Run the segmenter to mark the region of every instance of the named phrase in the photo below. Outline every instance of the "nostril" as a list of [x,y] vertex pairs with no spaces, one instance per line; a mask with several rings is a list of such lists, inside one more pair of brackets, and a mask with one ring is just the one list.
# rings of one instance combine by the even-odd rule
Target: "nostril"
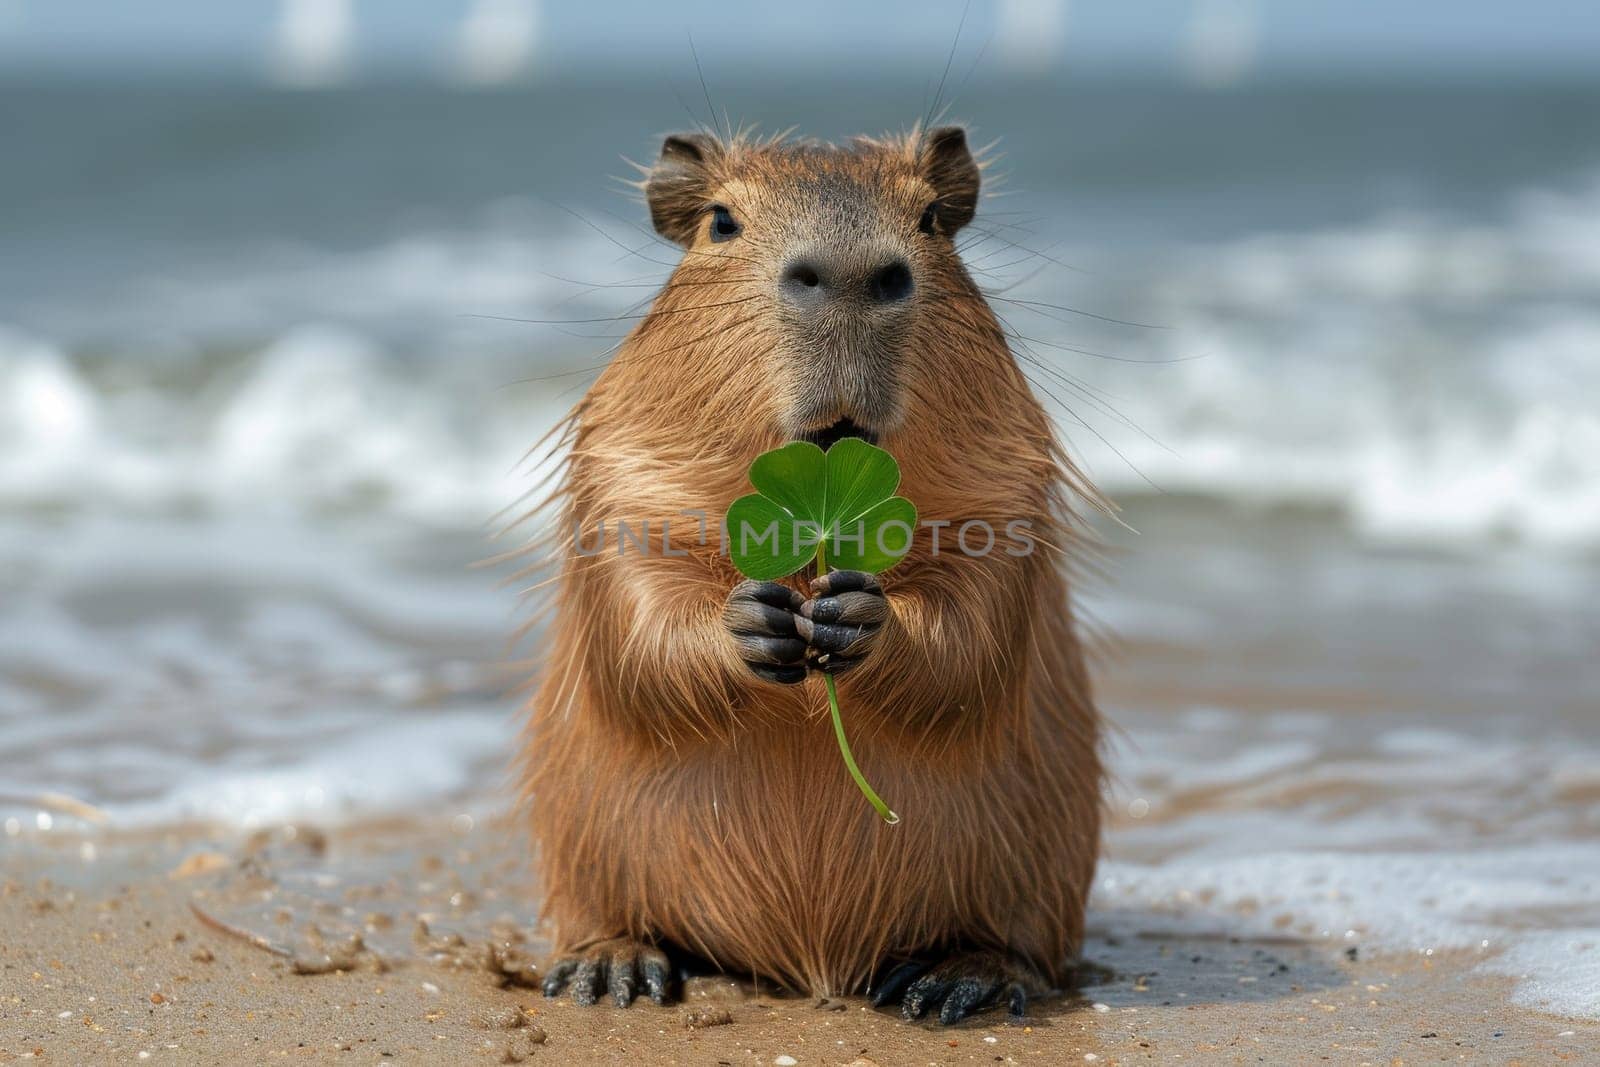
[[786,286],[813,289],[821,285],[821,276],[814,266],[807,262],[800,262],[790,266],[785,270],[781,280]]
[[877,303],[891,303],[903,300],[909,296],[913,287],[913,279],[908,265],[903,260],[897,260],[878,270],[869,281],[868,289],[871,299]]

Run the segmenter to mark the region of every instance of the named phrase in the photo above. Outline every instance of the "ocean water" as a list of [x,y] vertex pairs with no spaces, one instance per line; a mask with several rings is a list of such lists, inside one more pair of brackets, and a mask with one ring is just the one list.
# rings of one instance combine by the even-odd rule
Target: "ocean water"
[[[1372,950],[1481,952],[1483,968],[1516,976],[1519,1002],[1575,1015],[1600,1012],[1600,302],[1600,87],[1267,87],[1215,94],[1097,83],[1068,88],[980,81],[965,88],[954,112],[1001,141],[1003,181],[963,245],[1080,460],[1125,510],[1082,602],[1114,644],[1099,673],[1112,735],[1112,827],[1095,906],[1106,921],[1272,932]],[[580,392],[673,262],[635,202],[603,187],[693,110],[651,86],[558,84],[489,95],[400,86],[308,95],[231,87],[0,86],[0,211],[0,826],[12,837],[77,826],[45,793],[93,804],[116,825],[352,820],[395,811],[502,808],[517,719],[515,629],[528,610],[502,569],[471,566],[496,551],[492,519],[535,479],[523,454]],[[904,125],[922,102],[900,86],[861,85],[799,95],[785,87],[719,87],[719,103],[750,119],[832,135]]]

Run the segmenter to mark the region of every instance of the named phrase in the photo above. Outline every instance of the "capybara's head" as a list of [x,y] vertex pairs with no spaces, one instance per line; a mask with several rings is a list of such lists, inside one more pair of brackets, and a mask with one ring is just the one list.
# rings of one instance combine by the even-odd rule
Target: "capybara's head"
[[922,376],[951,373],[951,365],[916,350],[939,336],[938,322],[959,299],[979,298],[960,263],[953,237],[975,216],[981,174],[961,127],[944,127],[889,140],[856,140],[845,146],[783,141],[723,140],[703,132],[668,136],[643,186],[656,231],[686,249],[684,262],[670,286],[698,286],[700,307],[725,309],[727,320],[758,318],[763,336],[759,353],[742,347],[738,358],[764,361],[770,431],[780,438],[807,437],[826,447],[840,436],[880,437],[900,427],[917,397],[939,391],[923,388]]

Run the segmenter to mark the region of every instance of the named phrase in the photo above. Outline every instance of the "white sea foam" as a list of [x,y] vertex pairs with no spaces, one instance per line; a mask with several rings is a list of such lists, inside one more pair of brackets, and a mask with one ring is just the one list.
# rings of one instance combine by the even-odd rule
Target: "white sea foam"
[[565,401],[551,396],[512,397],[490,380],[474,388],[388,358],[377,342],[343,327],[312,324],[290,330],[255,356],[244,374],[202,393],[142,389],[130,395],[119,383],[101,386],[56,347],[15,334],[0,334],[0,508],[47,504],[136,513],[204,506],[242,515],[323,508],[374,510],[416,520],[477,527],[521,495],[545,468],[522,461],[527,450],[556,420]]
[[[1309,503],[1341,509],[1361,532],[1382,539],[1478,542],[1515,539],[1550,545],[1591,546],[1600,542],[1600,408],[1600,244],[1591,239],[1600,225],[1600,179],[1569,192],[1520,194],[1495,223],[1458,224],[1430,217],[1389,217],[1345,229],[1262,235],[1170,252],[1161,263],[1134,265],[1139,277],[1114,284],[1089,279],[1075,305],[1140,308],[1172,329],[1156,332],[1065,324],[1054,310],[1000,305],[1019,333],[1154,363],[1142,368],[1031,344],[1032,353],[1105,393],[1090,395],[1043,372],[1032,375],[1074,411],[1062,424],[1101,483],[1120,493],[1160,488],[1263,503]],[[1022,287],[1022,296],[1056,301],[1065,282],[1059,276]],[[1142,302],[1127,290],[1148,284]],[[1094,249],[1072,258],[1094,263]]]
[[40,341],[0,329],[0,486],[13,493],[35,493],[66,481],[96,456],[100,418],[96,398],[59,351]]
[[1517,978],[1515,1002],[1567,1016],[1600,1017],[1600,914],[1593,903],[1600,898],[1600,847],[1590,842],[1554,842],[1546,844],[1405,852],[1291,850],[1259,851],[1247,856],[1219,857],[1202,851],[1152,866],[1108,861],[1099,874],[1094,907],[1153,911],[1181,924],[1238,935],[1283,936],[1286,930],[1314,941],[1360,946],[1370,953],[1467,951],[1481,955],[1480,969]]
[[[1090,471],[1112,492],[1185,491],[1255,504],[1313,504],[1341,510],[1356,529],[1374,538],[1475,543],[1510,540],[1580,548],[1600,542],[1600,305],[1600,201],[1600,182],[1573,192],[1519,194],[1494,224],[1398,216],[1347,229],[1253,236],[1212,246],[1169,249],[1129,265],[1091,247],[1073,259],[1110,265],[1107,273],[1029,282],[1010,294],[1148,314],[1173,328],[1154,332],[1078,321],[1047,309],[1000,305],[1036,356],[1101,392],[1088,396],[1036,369],[1034,379],[1073,409],[1061,422]],[[111,373],[47,339],[0,332],[0,500],[77,497],[133,503],[203,499],[221,506],[373,506],[452,523],[480,521],[528,484],[508,475],[519,456],[575,397],[587,374],[510,385],[513,381],[596,363],[629,320],[549,326],[461,317],[474,314],[603,321],[649,289],[595,290],[565,278],[647,285],[665,274],[661,263],[631,261],[597,233],[532,222],[527,205],[505,204],[488,213],[481,229],[421,232],[369,250],[335,254],[281,252],[234,273],[153,280],[94,318],[149,347],[124,353]],[[196,378],[172,366],[241,343],[249,354],[241,371],[205,372],[199,394],[169,384]],[[1047,348],[1045,342],[1087,346],[1132,360],[1183,360],[1140,367]]]
[[226,827],[251,828],[306,819],[323,826],[376,813],[433,809],[449,798],[470,806],[510,788],[506,764],[499,757],[515,727],[503,709],[479,709],[404,721],[374,722],[328,743],[314,745],[301,759],[270,767],[185,768],[161,797],[112,807],[119,825],[159,825],[182,821],[199,821]]
[[1549,737],[1517,741],[1433,726],[1399,727],[1364,737],[1339,715],[1249,716],[1219,711],[1196,717],[1136,717],[1112,763],[1118,779],[1114,809],[1139,812],[1138,819],[1122,819],[1097,880],[1094,907],[1109,915],[1185,930],[1264,936],[1292,935],[1371,952],[1466,951],[1480,956],[1482,970],[1515,977],[1517,1002],[1565,1015],[1600,1017],[1600,855],[1581,797],[1598,786],[1592,771],[1600,757],[1588,741]]

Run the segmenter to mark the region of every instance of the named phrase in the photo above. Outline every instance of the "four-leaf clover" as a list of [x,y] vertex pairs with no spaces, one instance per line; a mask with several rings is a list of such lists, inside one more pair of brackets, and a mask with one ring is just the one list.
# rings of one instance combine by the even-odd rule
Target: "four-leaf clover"
[[793,574],[817,557],[833,568],[877,573],[890,567],[908,552],[918,512],[908,499],[894,495],[901,479],[898,464],[889,453],[859,438],[843,438],[825,452],[813,443],[796,441],[762,454],[751,464],[749,479],[758,492],[737,499],[728,511],[727,525],[731,557],[741,573],[755,580],[771,580]]

